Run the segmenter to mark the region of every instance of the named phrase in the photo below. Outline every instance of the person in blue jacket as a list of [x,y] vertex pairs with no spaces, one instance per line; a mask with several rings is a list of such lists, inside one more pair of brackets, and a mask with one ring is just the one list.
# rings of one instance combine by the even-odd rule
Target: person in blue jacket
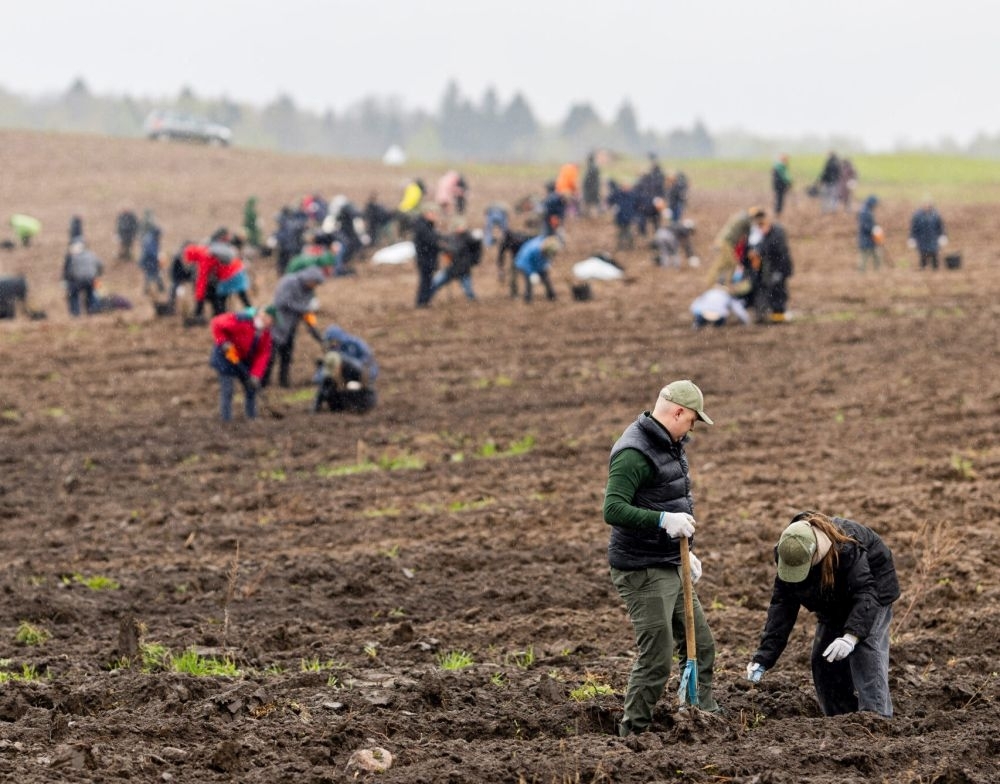
[[920,270],[929,267],[936,270],[938,266],[938,256],[939,248],[947,244],[947,237],[942,219],[929,197],[920,208],[912,215],[908,245],[918,251]]
[[527,304],[532,302],[532,279],[536,274],[545,288],[547,299],[551,301],[556,299],[556,294],[553,288],[548,272],[551,265],[551,259],[558,253],[560,246],[559,240],[554,236],[539,235],[525,243],[517,253],[514,260],[514,266],[524,277],[525,282],[524,295],[524,300]]
[[879,202],[876,196],[870,195],[865,201],[857,216],[858,225],[857,244],[859,252],[859,270],[864,272],[869,264],[876,271],[880,268],[882,259],[881,245],[882,241],[882,229],[878,226],[875,214],[875,209]]
[[608,181],[608,195],[606,199],[607,205],[614,210],[614,221],[617,228],[617,250],[633,249],[634,245],[634,237],[632,231],[633,224],[637,222],[639,213],[639,200],[634,189],[627,184],[620,184],[613,179]]
[[361,413],[370,410],[377,402],[375,383],[378,376],[379,367],[372,349],[361,337],[348,332],[337,325],[331,325],[323,333],[324,357],[317,361],[317,368],[313,380],[317,387],[313,410],[318,413],[325,406],[332,411],[348,410]]
[[865,710],[890,718],[893,712],[888,680],[890,637],[889,628],[900,589],[891,551],[874,530],[852,520],[829,516],[813,510],[797,514],[781,535],[773,555],[778,567],[760,643],[745,671],[748,680],[757,684],[767,670],[772,669],[786,647],[801,606],[817,615],[817,623],[811,651],[812,676],[820,708],[826,717]]
[[149,294],[154,286],[162,294],[165,290],[165,285],[161,275],[160,262],[160,256],[161,230],[155,221],[152,211],[146,210],[142,226],[140,244],[140,258],[139,265],[144,275],[143,294]]

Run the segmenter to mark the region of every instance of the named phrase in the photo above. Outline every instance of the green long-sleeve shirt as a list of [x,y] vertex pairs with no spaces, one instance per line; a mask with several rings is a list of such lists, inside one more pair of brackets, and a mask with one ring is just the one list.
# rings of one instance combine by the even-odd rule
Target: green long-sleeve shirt
[[611,461],[603,508],[604,521],[610,525],[636,529],[645,528],[657,528],[661,512],[634,506],[633,502],[637,489],[650,479],[654,470],[644,455],[636,449],[626,448],[616,454]]

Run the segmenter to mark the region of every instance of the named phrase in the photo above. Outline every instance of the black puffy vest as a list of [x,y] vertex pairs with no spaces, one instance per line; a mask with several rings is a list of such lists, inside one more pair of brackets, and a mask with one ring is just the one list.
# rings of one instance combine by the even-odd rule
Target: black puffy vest
[[[631,448],[641,452],[649,462],[654,472],[646,484],[637,488],[633,501],[634,506],[660,511],[693,513],[694,507],[686,456],[682,442],[675,442],[663,427],[645,412],[623,433],[611,450],[611,458],[624,449]],[[678,540],[670,538],[660,527],[641,530],[612,526],[608,550],[609,563],[613,568],[628,570],[680,565],[680,550]]]

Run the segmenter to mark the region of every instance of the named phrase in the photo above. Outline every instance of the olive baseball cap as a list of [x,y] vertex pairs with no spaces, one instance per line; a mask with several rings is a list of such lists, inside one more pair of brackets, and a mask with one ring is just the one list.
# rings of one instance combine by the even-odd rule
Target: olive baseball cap
[[781,535],[777,547],[778,565],[777,570],[778,578],[786,582],[793,583],[802,582],[807,576],[811,567],[813,557],[817,549],[817,537],[810,524],[804,520],[798,520],[788,525]]
[[712,419],[704,412],[704,397],[700,389],[691,380],[679,380],[670,383],[661,389],[659,396],[665,400],[695,411],[699,419],[709,425],[715,424]]

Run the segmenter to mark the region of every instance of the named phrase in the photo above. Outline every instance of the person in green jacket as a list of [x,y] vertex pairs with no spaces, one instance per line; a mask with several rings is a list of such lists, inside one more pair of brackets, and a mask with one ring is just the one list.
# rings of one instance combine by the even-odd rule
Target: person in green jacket
[[24,214],[13,214],[10,219],[10,224],[15,236],[22,246],[26,247],[30,246],[32,239],[41,231],[41,222],[35,218]]
[[[677,380],[662,388],[652,410],[643,412],[623,433],[611,450],[603,512],[605,522],[611,527],[608,554],[611,579],[625,605],[634,629],[638,657],[633,666],[626,691],[623,716],[616,730],[621,737],[650,730],[654,709],[669,678],[675,643],[683,653],[685,645],[683,586],[679,537],[693,538],[695,530],[694,505],[684,446],[696,422],[714,424],[704,410],[704,396],[691,380]],[[699,599],[694,595],[694,610],[699,708],[711,713],[723,712],[712,694],[715,644]],[[701,577],[701,562],[692,552],[690,568],[693,583]]]
[[261,244],[260,230],[258,224],[257,205],[257,200],[255,196],[250,196],[245,203],[244,212],[243,227],[245,231],[246,242],[253,248],[259,248]]
[[792,187],[792,180],[788,166],[789,158],[787,154],[781,154],[772,169],[772,187],[774,194],[774,212],[775,216],[780,216],[782,212],[784,203],[785,196]]
[[302,252],[291,259],[286,267],[285,274],[297,272],[310,267],[317,267],[328,277],[339,274],[342,267],[340,243],[329,239],[329,235],[323,235],[322,240],[318,237],[304,247]]

